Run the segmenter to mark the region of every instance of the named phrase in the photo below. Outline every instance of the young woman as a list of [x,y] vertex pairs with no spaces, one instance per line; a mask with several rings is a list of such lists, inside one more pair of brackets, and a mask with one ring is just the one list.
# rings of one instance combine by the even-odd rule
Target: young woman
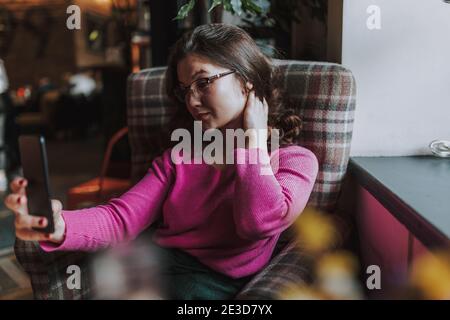
[[[256,129],[248,137],[245,146],[223,151],[223,157],[230,156],[234,161],[230,163],[174,163],[172,149],[168,149],[150,165],[147,173],[137,184],[120,197],[112,199],[106,204],[75,211],[62,210],[61,202],[53,199],[56,228],[55,233],[46,235],[33,231],[32,227],[44,227],[47,223],[46,219],[28,215],[25,191],[27,183],[25,179],[16,179],[11,186],[13,192],[6,199],[6,205],[16,213],[16,233],[18,238],[25,240],[38,240],[44,251],[67,250],[93,251],[133,239],[142,231],[159,221],[152,240],[163,249],[166,259],[165,274],[168,278],[169,287],[168,298],[189,299],[231,299],[250,278],[265,267],[270,259],[280,234],[292,224],[304,209],[313,187],[318,171],[318,161],[311,151],[292,143],[300,131],[300,119],[282,106],[275,69],[247,33],[238,27],[222,24],[203,25],[181,38],[174,46],[167,69],[166,84],[167,93],[178,106],[177,122],[172,122],[174,127],[192,129],[193,120],[200,121],[203,129],[218,129],[223,132],[227,129]],[[272,128],[280,130],[277,170],[269,174],[260,174],[264,163],[274,166],[272,159],[275,151],[269,151],[268,143]],[[249,161],[251,154],[257,155],[257,162]]]

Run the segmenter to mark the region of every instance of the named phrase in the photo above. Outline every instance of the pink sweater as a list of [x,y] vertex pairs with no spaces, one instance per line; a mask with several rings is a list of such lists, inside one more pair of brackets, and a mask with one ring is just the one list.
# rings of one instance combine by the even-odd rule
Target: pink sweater
[[[263,164],[249,161],[249,152],[256,152],[261,158],[268,155],[259,149],[234,149],[235,165],[229,165],[222,171],[208,164],[174,164],[171,160],[171,149],[165,151],[163,155],[155,159],[145,176],[134,186],[120,197],[111,199],[107,204],[85,209],[69,211],[63,210],[62,215],[66,225],[66,234],[64,242],[58,245],[47,242],[40,242],[44,251],[68,250],[92,251],[132,239],[162,216],[163,223],[156,231],[153,239],[159,246],[179,248],[197,258],[204,264],[235,279],[256,273],[268,263],[281,232],[288,228],[304,209],[313,187],[318,171],[318,162],[314,153],[297,145],[279,149],[279,167],[274,175],[261,175],[260,170]],[[239,162],[242,156],[245,160],[244,165]]]

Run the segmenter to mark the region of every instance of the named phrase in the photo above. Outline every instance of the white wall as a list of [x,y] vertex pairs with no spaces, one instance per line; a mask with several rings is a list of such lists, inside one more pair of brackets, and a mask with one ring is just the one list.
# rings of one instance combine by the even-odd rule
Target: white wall
[[[344,0],[342,43],[342,64],[352,70],[357,82],[357,102],[351,155],[377,156],[429,154],[428,143],[435,139],[450,139],[450,5],[440,0]],[[365,24],[370,15],[366,11],[370,5],[378,5],[381,10],[381,30],[369,30]]]

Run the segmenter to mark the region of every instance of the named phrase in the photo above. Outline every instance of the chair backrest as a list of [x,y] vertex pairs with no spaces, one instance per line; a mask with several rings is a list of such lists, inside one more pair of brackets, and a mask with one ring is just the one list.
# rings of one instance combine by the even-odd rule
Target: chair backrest
[[[320,166],[318,176],[308,204],[321,210],[330,211],[334,210],[348,163],[354,118],[356,88],[353,75],[349,70],[337,64],[318,62],[310,62],[286,60],[274,60],[273,65],[281,71],[283,75],[284,88],[292,104],[289,107],[297,111],[303,122],[302,133],[298,144],[312,151],[317,156]],[[174,113],[175,108],[165,93],[165,66],[143,70],[131,75],[128,80],[128,102],[127,111],[132,167],[132,183],[136,182],[143,177],[151,164],[151,160],[161,152],[161,148],[164,144],[162,140],[162,131]]]

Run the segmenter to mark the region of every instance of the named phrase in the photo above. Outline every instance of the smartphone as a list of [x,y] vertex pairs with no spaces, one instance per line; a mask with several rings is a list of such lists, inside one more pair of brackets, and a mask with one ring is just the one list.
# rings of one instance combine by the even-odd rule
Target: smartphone
[[42,216],[47,218],[48,223],[45,228],[32,228],[37,231],[47,233],[54,233],[54,223],[53,212],[51,202],[51,193],[49,180],[47,154],[46,153],[45,138],[40,135],[21,135],[19,138],[19,144],[22,167],[24,176],[28,182],[26,189],[26,194],[28,201],[28,211],[30,215],[37,216]]

